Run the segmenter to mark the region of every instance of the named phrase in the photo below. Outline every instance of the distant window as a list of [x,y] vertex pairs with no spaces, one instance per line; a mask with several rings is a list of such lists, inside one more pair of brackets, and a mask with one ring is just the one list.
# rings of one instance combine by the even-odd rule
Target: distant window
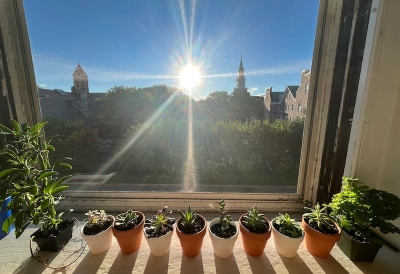
[[289,121],[292,121],[292,119],[293,118],[289,117]]
[[276,107],[277,111],[280,111],[280,106],[278,106]]
[[271,110],[274,111],[275,111],[275,105],[271,105]]
[[292,104],[292,111],[294,111],[294,104]]
[[301,103],[299,103],[298,106],[298,111],[301,112],[302,108]]
[[308,93],[309,89],[309,83],[307,83],[305,87],[305,93]]

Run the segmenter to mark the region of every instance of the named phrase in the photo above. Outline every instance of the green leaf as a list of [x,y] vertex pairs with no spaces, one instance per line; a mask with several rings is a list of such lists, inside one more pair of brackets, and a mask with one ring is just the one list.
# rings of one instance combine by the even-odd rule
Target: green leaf
[[47,150],[52,151],[54,152],[55,150],[54,146],[50,145],[47,145],[46,148]]
[[4,233],[8,233],[9,230],[14,222],[14,218],[13,215],[10,215],[4,222],[2,226],[2,229]]
[[14,132],[12,130],[5,126],[1,124],[0,125],[0,134],[13,134],[14,136]]
[[0,178],[4,177],[10,174],[21,170],[18,168],[10,168],[12,169],[7,169],[2,171],[1,173],[0,171]]
[[15,235],[16,233],[16,238],[19,238],[25,230],[30,224],[31,222],[28,221],[22,225],[18,231],[16,228]]
[[51,185],[51,189],[57,188],[59,185],[69,178],[73,176],[71,175],[67,175],[63,177],[62,177],[54,183],[52,184]]
[[18,122],[12,119],[10,121],[16,133],[20,133],[20,126]]
[[59,214],[58,217],[59,219],[63,219],[64,217],[65,216],[71,213],[72,211],[73,213],[73,209],[69,209]]
[[72,170],[72,166],[69,164],[65,163],[61,163],[57,165],[60,167],[66,168]]
[[62,191],[70,187],[68,186],[60,186],[56,188],[52,190],[51,191],[51,195],[53,195]]
[[52,176],[58,174],[58,172],[52,171],[49,171],[45,172],[39,176],[37,180],[39,181],[46,177]]

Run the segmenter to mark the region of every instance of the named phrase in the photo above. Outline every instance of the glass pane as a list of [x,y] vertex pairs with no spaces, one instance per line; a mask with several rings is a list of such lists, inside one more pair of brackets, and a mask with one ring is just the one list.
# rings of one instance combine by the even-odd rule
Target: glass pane
[[308,86],[319,1],[255,1],[241,0],[219,1],[208,0],[198,1],[138,1],[25,1],[24,3],[43,119],[47,121],[45,137],[56,136],[52,142],[56,150],[51,156],[53,160],[61,156],[71,156],[74,175],[68,182],[72,190],[162,191],[268,193],[296,192],[304,119],[307,113]]

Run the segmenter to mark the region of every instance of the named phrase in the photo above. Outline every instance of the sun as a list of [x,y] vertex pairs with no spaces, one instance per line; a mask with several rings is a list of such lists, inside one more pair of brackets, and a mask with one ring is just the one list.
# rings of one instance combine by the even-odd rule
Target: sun
[[190,90],[201,83],[201,75],[199,70],[198,67],[189,64],[182,68],[182,69],[180,73],[180,81],[181,87],[186,88]]

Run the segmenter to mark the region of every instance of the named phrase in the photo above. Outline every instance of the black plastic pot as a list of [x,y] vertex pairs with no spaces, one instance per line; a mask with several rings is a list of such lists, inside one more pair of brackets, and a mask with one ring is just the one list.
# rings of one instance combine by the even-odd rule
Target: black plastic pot
[[342,251],[351,261],[358,262],[373,262],[380,248],[382,247],[383,243],[364,242],[360,242],[352,238],[342,229],[342,236],[337,244]]
[[41,238],[35,236],[38,234],[39,230],[38,230],[31,235],[36,237],[32,241],[36,242],[41,251],[47,251],[58,252],[61,248],[65,246],[72,237],[72,231],[74,224],[74,223],[71,219],[70,224],[57,236],[55,237]]

